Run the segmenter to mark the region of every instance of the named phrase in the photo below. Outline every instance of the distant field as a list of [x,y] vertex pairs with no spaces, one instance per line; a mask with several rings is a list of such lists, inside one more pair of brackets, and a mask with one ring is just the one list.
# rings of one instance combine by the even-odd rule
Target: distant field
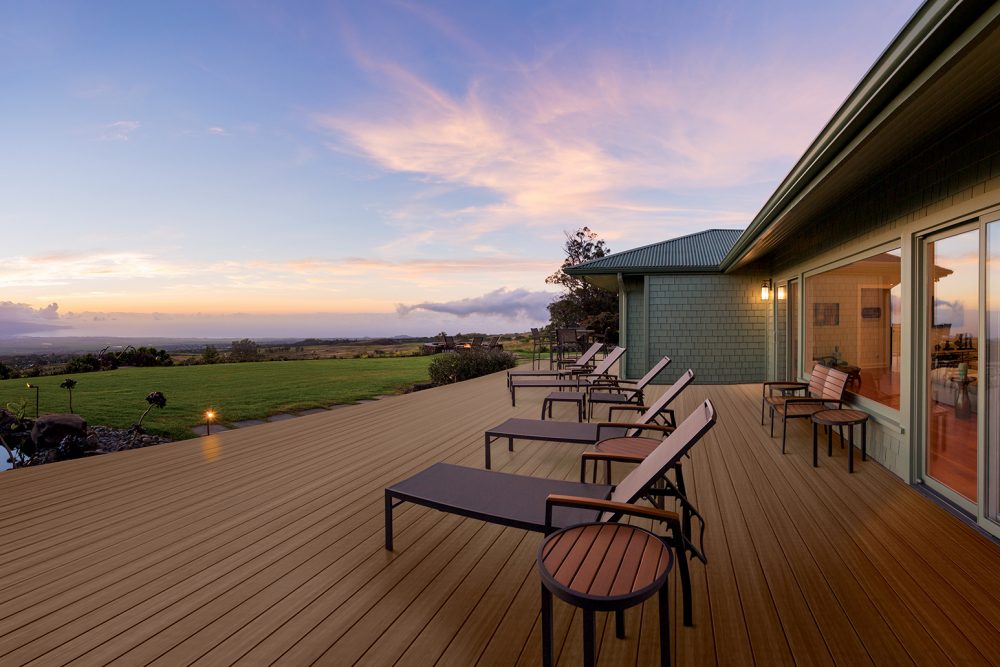
[[[434,356],[375,359],[327,359],[299,361],[244,363],[154,368],[123,368],[113,371],[71,375],[79,383],[73,393],[73,409],[90,423],[126,428],[136,421],[146,407],[145,396],[152,391],[162,391],[168,400],[164,410],[154,408],[142,423],[148,431],[178,439],[194,437],[190,428],[202,422],[205,410],[211,408],[217,411],[219,423],[262,418],[279,413],[353,402],[382,395],[398,393],[415,383],[428,381],[427,368]],[[68,392],[58,386],[67,375],[0,381],[0,405],[24,399],[28,402],[27,415],[34,417],[35,391],[25,387],[27,381],[40,386],[40,413],[68,412]]]

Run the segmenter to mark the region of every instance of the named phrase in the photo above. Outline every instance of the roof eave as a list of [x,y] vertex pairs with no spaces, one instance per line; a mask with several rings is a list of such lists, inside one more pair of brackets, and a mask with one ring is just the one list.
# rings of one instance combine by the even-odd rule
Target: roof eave
[[862,79],[765,204],[720,263],[720,270],[726,272],[734,268],[752,247],[764,231],[771,227],[799,196],[878,115],[882,109],[901,93],[915,76],[932,62],[943,50],[985,13],[983,3],[972,0],[927,0],[917,11]]

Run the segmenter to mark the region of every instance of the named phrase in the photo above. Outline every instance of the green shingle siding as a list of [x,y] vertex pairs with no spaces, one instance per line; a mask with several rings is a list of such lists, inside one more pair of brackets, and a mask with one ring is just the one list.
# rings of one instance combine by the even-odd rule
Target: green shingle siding
[[649,276],[649,359],[657,359],[666,354],[673,358],[671,365],[660,378],[660,382],[671,382],[688,367],[694,369],[698,383],[717,384],[760,382],[763,378],[766,361],[766,304],[760,301],[760,276],[745,274],[733,275],[711,274],[693,275],[692,274]]

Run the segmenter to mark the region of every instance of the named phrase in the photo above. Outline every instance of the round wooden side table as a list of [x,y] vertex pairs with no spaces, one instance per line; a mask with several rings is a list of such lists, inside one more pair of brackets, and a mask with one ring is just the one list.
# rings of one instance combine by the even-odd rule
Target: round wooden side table
[[849,472],[853,472],[854,448],[854,425],[861,425],[861,437],[862,461],[867,460],[866,441],[866,428],[869,418],[868,414],[859,410],[843,409],[817,411],[811,418],[813,427],[813,466],[818,467],[817,447],[818,425],[824,425],[828,427],[828,456],[832,456],[832,443],[833,427],[847,427],[848,431],[849,454],[848,465]]
[[669,616],[667,579],[673,563],[673,553],[658,536],[644,529],[625,524],[607,523],[588,523],[569,527],[553,533],[544,540],[538,552],[537,563],[541,579],[542,635],[543,665],[552,667],[552,595],[581,609],[583,617],[584,665],[590,667],[595,664],[595,611],[616,612],[616,637],[624,638],[624,609],[640,604],[658,592],[659,622],[661,665],[670,665]]

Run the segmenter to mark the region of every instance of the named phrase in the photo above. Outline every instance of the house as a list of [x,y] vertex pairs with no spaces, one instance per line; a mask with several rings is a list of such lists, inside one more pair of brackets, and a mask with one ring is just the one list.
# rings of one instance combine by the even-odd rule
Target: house
[[630,351],[624,372],[634,376],[662,354],[671,354],[677,368],[695,367],[702,382],[717,384],[807,377],[814,363],[840,366],[851,374],[850,403],[872,415],[868,452],[905,481],[922,484],[974,517],[981,527],[1000,536],[1000,171],[1000,3],[931,0],[923,4],[886,49],[744,231],[712,230],[601,258],[567,271],[620,294],[622,337]]

